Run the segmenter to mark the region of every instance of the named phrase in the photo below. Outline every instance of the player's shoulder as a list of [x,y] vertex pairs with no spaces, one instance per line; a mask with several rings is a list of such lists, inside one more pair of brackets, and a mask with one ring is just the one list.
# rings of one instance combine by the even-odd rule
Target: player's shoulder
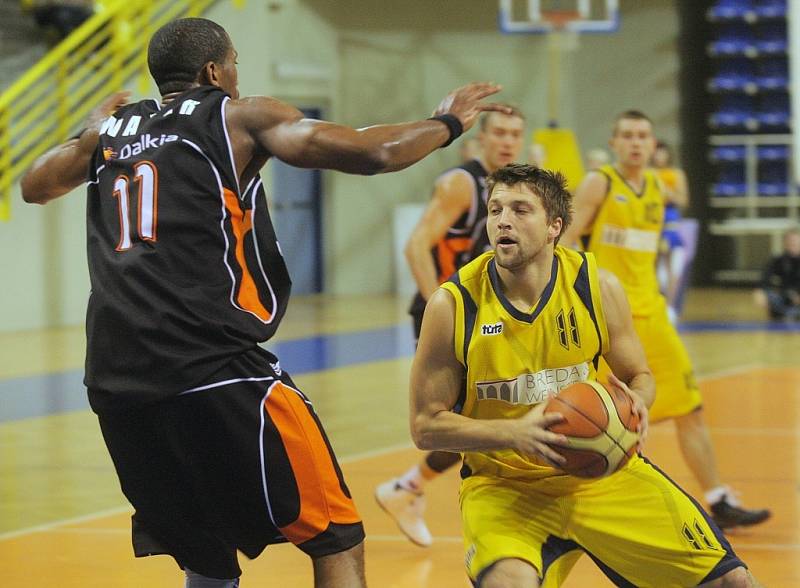
[[580,192],[586,193],[600,197],[605,197],[611,188],[613,181],[613,169],[609,164],[593,170],[589,171],[584,178],[579,187]]
[[446,170],[439,175],[435,182],[435,187],[437,191],[444,194],[447,193],[457,194],[464,193],[470,193],[475,187],[475,183],[474,176],[466,169],[462,166],[457,166]]
[[613,272],[603,268],[597,268],[598,281],[601,293],[605,297],[613,297],[621,294],[624,295],[624,289],[620,280]]
[[226,109],[226,116],[229,122],[234,124],[239,123],[246,127],[259,126],[272,126],[286,122],[293,122],[303,118],[302,112],[285,102],[271,96],[256,95],[231,99]]

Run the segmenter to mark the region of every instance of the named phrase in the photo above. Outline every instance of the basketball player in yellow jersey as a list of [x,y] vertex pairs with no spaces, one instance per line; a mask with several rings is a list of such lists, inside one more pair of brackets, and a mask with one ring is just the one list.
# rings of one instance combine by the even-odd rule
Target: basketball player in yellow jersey
[[511,164],[490,175],[487,228],[492,249],[468,264],[434,293],[427,306],[411,376],[411,430],[418,447],[465,453],[460,496],[467,572],[473,584],[481,588],[520,588],[559,586],[581,553],[587,553],[617,586],[687,587],[691,586],[734,587],[758,586],[717,527],[699,506],[653,465],[637,454],[615,474],[592,481],[567,475],[556,466],[563,459],[547,444],[566,445],[566,439],[545,429],[562,415],[542,413],[548,398],[570,383],[594,379],[597,360],[602,355],[615,370],[609,384],[630,395],[644,427],[655,387],[632,321],[624,291],[612,274],[598,275],[593,256],[556,246],[560,233],[571,221],[571,198],[562,176],[527,165]]
[[[596,255],[598,266],[614,273],[624,288],[631,305],[635,326],[656,381],[656,400],[650,413],[651,422],[674,419],[683,456],[702,488],[716,522],[723,528],[758,524],[770,517],[767,509],[751,510],[742,508],[731,490],[721,482],[709,432],[702,415],[702,400],[688,355],[668,317],[665,299],[659,292],[656,270],[657,251],[664,220],[664,197],[655,173],[647,167],[655,148],[652,121],[640,111],[626,111],[617,117],[610,142],[617,159],[615,164],[604,166],[589,174],[576,191],[574,224],[564,233],[564,244],[573,246],[583,236],[588,235],[588,250]],[[602,382],[608,371],[601,368],[599,377]]]

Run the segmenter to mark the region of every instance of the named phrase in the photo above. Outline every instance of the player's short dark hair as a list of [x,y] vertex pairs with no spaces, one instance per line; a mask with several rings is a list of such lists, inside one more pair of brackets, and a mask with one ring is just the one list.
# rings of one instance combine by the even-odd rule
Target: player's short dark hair
[[209,62],[222,62],[231,47],[231,40],[223,27],[213,21],[202,18],[183,18],[169,22],[158,30],[151,38],[148,49],[148,65],[150,72],[162,95],[187,90],[197,79],[198,75],[205,64]]
[[[486,131],[490,117],[494,114],[504,115],[506,113],[499,113],[492,111],[485,111],[481,116],[479,120],[479,127],[481,131]],[[527,120],[521,110],[517,106],[510,104],[498,103],[512,110],[508,116],[518,117],[524,121]]]
[[652,119],[640,110],[630,109],[620,113],[615,117],[612,129],[612,136],[616,135],[618,124],[621,120],[644,120],[650,123],[652,128],[654,125]]
[[[543,206],[547,214],[548,221],[552,223],[557,217],[562,219],[562,235],[572,220],[572,195],[567,188],[567,178],[561,173],[543,169],[532,165],[512,163],[497,170],[488,176],[487,181],[489,199],[495,187],[499,184],[514,186],[518,184],[524,184],[540,197]],[[556,244],[560,237],[556,237]]]

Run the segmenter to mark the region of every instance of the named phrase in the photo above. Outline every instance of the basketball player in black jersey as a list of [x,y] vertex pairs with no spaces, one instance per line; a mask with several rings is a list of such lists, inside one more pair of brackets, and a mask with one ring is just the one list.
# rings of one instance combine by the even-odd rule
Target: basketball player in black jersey
[[[486,176],[518,159],[523,148],[525,119],[520,109],[509,106],[509,113],[487,112],[480,119],[478,139],[481,145],[478,156],[442,173],[436,181],[431,201],[414,229],[404,251],[418,288],[409,312],[412,316],[415,339],[418,339],[426,302],[430,295],[460,267],[489,249],[486,227],[487,210],[486,197]],[[381,506],[396,522],[401,531],[413,542],[421,546],[431,545],[432,537],[423,518],[425,504],[423,491],[425,484],[458,463],[462,457],[457,453],[435,451],[427,454],[423,460],[399,477],[380,484],[376,489],[375,498]]]
[[236,52],[225,30],[210,20],[192,18],[173,21],[155,33],[148,48],[148,65],[163,98],[124,105],[124,94],[112,96],[79,135],[40,157],[22,179],[23,199],[40,204],[61,197],[88,179],[87,241],[91,291],[87,315],[87,351],[85,383],[125,494],[134,507],[133,540],[136,556],[169,553],[186,572],[188,588],[217,588],[238,586],[237,549],[253,558],[271,543],[291,541],[312,558],[317,586],[363,587],[363,527],[329,443],[308,398],[298,390],[275,356],[257,345],[273,336],[286,307],[291,285],[268,214],[259,171],[273,155],[294,166],[373,174],[403,169],[450,142],[473,124],[482,111],[508,112],[507,107],[482,102],[500,89],[492,83],[473,83],[450,93],[430,120],[358,129],[305,118],[297,109],[269,97],[238,98]]

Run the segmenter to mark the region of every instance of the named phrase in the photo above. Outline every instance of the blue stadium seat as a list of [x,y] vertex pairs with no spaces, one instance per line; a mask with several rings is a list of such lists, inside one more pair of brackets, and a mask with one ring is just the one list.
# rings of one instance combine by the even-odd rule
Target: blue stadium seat
[[759,165],[757,188],[760,196],[783,196],[787,194],[789,190],[788,177],[788,171],[786,162],[777,162],[771,161]]
[[741,162],[745,160],[746,154],[746,149],[744,145],[725,145],[713,147],[709,154],[709,158],[711,161],[722,162]]
[[788,160],[790,156],[789,145],[763,145],[757,147],[757,157],[759,161],[775,161],[777,162],[782,161],[784,162]]
[[755,130],[759,127],[755,117],[755,110],[752,98],[748,96],[740,95],[726,95],[722,97],[720,108],[709,116],[709,125],[713,128],[721,131],[750,130]]
[[755,113],[755,117],[760,131],[779,132],[788,132],[791,121],[789,98],[787,94],[770,94],[762,97],[758,108]]
[[785,58],[770,58],[759,61],[757,72],[755,76],[755,82],[759,90],[781,90],[789,88],[789,80],[788,63]]
[[740,164],[728,164],[721,167],[717,181],[712,187],[712,193],[716,196],[726,197],[737,196],[744,196],[747,190],[744,166]]
[[755,4],[753,8],[756,15],[759,19],[787,18],[787,4],[786,0],[756,0]]
[[757,55],[756,40],[755,35],[751,27],[744,23],[734,22],[736,23],[727,23],[719,26],[716,39],[709,44],[708,49],[709,54],[713,56],[721,56],[725,55],[730,56],[745,55],[753,57]]
[[788,39],[786,21],[769,21],[758,26],[758,33],[755,42],[755,47],[759,55],[786,55],[788,48]]
[[718,68],[717,74],[708,80],[708,89],[713,92],[730,91],[743,91],[750,94],[755,93],[758,88],[756,81],[755,69],[752,61],[745,59],[737,58],[721,62]]
[[708,10],[707,17],[710,21],[733,20],[742,20],[744,19],[751,20],[755,18],[755,9],[752,0],[717,0]]

